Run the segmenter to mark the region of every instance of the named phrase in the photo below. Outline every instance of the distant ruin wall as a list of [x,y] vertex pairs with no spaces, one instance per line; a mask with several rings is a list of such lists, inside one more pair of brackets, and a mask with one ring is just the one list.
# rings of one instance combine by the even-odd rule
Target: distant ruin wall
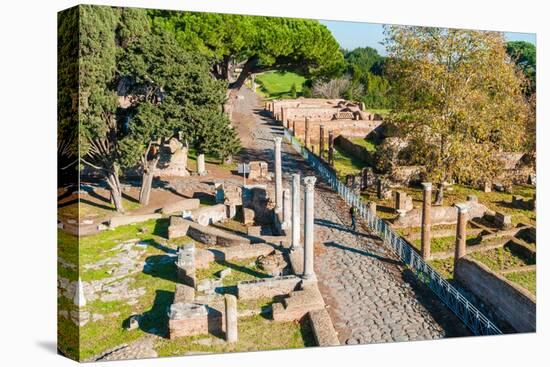
[[[309,120],[309,136],[311,144],[318,144],[320,136],[320,125],[324,125],[326,148],[328,147],[328,134],[330,130],[335,137],[342,135],[349,137],[364,137],[380,126],[384,122],[380,120],[371,121],[367,120],[332,120],[328,121],[316,120]],[[295,121],[295,123],[290,125],[289,129],[296,128],[295,135],[302,140],[305,139],[305,121]]]
[[467,258],[463,258],[459,260],[455,269],[455,278],[478,297],[492,307],[497,315],[508,323],[519,332],[536,332],[536,298],[526,290],[509,281],[504,277],[491,271],[488,267],[472,259]]

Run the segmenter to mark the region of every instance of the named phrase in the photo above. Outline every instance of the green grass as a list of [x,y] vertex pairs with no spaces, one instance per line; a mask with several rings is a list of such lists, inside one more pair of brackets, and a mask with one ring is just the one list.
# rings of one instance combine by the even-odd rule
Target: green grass
[[492,270],[497,272],[517,267],[534,264],[534,262],[525,258],[518,253],[514,251],[508,246],[488,251],[474,253],[469,255],[472,258],[486,265]]
[[347,153],[340,149],[335,146],[333,155],[334,163],[334,168],[336,172],[339,179],[343,181],[345,180],[346,175],[351,174],[357,175],[360,174],[361,170],[366,164],[362,160]]
[[534,271],[517,272],[505,274],[505,277],[509,280],[517,284],[526,289],[534,295],[536,295],[536,270]]
[[443,278],[448,280],[452,280],[453,276],[454,264],[454,258],[449,258],[445,259],[441,259],[433,260],[428,261],[428,264],[432,266]]
[[297,96],[302,92],[302,85],[306,79],[304,77],[292,72],[276,71],[272,71],[270,72],[266,72],[256,76],[255,80],[260,86],[257,90],[265,97],[269,99],[280,98],[292,98],[290,92],[293,84],[296,86]]
[[[449,236],[447,237],[431,238],[430,244],[431,252],[433,253],[442,252],[446,252],[455,249],[456,236]],[[470,246],[478,244],[480,240],[478,236],[467,236],[466,245]],[[418,239],[411,242],[415,248],[420,249],[421,247],[421,241],[422,240]]]
[[376,152],[378,148],[378,144],[377,144],[373,141],[365,138],[359,137],[348,137],[347,139],[356,144],[363,147],[364,148],[369,152]]
[[[212,155],[205,155],[205,162],[210,164],[214,164],[218,166],[222,170],[232,171],[237,169],[237,161],[230,164],[226,164],[222,162],[219,158]],[[197,169],[197,165],[196,161],[197,161],[198,152],[193,148],[189,148],[188,155],[187,170],[194,173]]]
[[[247,259],[235,261],[216,261],[210,264],[209,268],[203,269],[198,269],[196,273],[197,281],[204,279],[213,279],[218,278],[220,272],[225,269],[230,268],[232,272],[221,281],[224,286],[235,286],[238,282],[268,277],[268,275],[257,267],[255,263],[256,257]],[[252,262],[254,265],[249,266]]]
[[212,353],[235,352],[299,348],[316,345],[315,343],[311,329],[307,322],[277,322],[267,319],[262,316],[247,317],[239,318],[238,323],[238,342],[234,344],[219,343],[211,346],[207,346],[195,343],[198,340],[208,338],[216,339],[215,337],[203,335],[179,338],[172,341],[164,339],[159,341],[155,348],[160,356],[175,356],[194,353]]

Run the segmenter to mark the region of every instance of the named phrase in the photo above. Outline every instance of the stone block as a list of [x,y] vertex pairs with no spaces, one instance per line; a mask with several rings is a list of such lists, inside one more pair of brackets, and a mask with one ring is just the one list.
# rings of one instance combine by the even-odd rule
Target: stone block
[[170,306],[168,314],[169,320],[169,338],[172,339],[183,336],[204,335],[211,333],[216,333],[223,330],[223,313],[204,304],[196,303],[175,303]]
[[270,175],[268,170],[268,166],[267,162],[263,161],[253,161],[249,163],[250,170],[248,176],[249,181],[250,180],[270,180]]
[[511,215],[500,212],[496,212],[494,216],[494,223],[499,227],[504,229],[513,227],[512,226],[512,224]]
[[261,232],[262,228],[261,226],[251,226],[247,227],[247,233],[249,236],[253,236],[257,237],[261,236]]
[[309,319],[312,331],[315,339],[318,346],[335,346],[340,345],[337,332],[334,328],[332,321],[329,314],[325,308],[311,311],[308,314]]
[[255,219],[255,213],[253,209],[249,208],[243,208],[243,223],[246,224],[253,224]]
[[218,204],[213,206],[205,207],[197,209],[193,214],[193,220],[197,223],[203,226],[207,226],[211,224],[219,222],[227,219],[227,210],[225,204]]
[[174,299],[174,303],[186,303],[193,302],[195,298],[195,291],[194,287],[184,284],[176,284],[176,289]]
[[188,244],[179,250],[176,264],[178,281],[183,284],[193,287],[197,286],[196,285],[196,279],[195,254],[195,248],[194,244]]
[[290,292],[288,297],[283,299],[281,303],[283,307],[273,308],[273,319],[276,321],[290,321],[301,320],[308,312],[318,310],[324,309],[325,306],[324,301],[315,283],[313,283],[303,289],[297,290]]
[[294,290],[301,283],[301,278],[293,275],[283,276],[239,282],[237,286],[238,299],[252,299],[264,297],[273,297],[279,295],[284,295]]
[[165,205],[161,210],[161,213],[165,215],[180,212],[198,209],[200,206],[200,199],[184,199],[179,201]]

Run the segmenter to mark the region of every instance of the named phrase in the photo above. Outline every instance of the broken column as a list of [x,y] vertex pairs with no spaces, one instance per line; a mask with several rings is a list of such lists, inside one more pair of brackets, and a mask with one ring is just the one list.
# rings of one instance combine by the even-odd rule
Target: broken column
[[291,219],[291,203],[290,190],[288,189],[284,189],[283,192],[283,221],[282,228],[286,230],[287,229],[289,228]]
[[307,116],[305,119],[305,130],[304,143],[305,147],[309,149],[310,145],[309,123],[309,119]]
[[456,270],[456,267],[458,260],[466,255],[466,227],[468,220],[468,205],[465,203],[461,203],[459,204],[455,204],[458,210],[457,229],[456,236],[455,253],[454,264]]
[[226,342],[231,343],[237,342],[238,338],[237,308],[237,300],[235,296],[230,294],[225,294],[225,311],[226,333]]
[[307,280],[314,278],[314,269],[313,265],[314,257],[314,187],[316,180],[316,176],[309,176],[304,178],[305,190],[304,210],[305,214],[304,229],[304,271],[303,278]]
[[283,195],[282,178],[282,172],[281,151],[281,147],[282,137],[274,137],[275,147],[275,191],[276,201],[275,212],[277,213],[281,212],[282,208]]
[[421,252],[422,258],[427,259],[431,256],[431,238],[430,234],[431,226],[431,196],[432,184],[427,182],[422,183],[423,191],[422,223],[421,238]]
[[201,176],[206,174],[205,163],[205,158],[204,154],[199,154],[197,158],[197,174]]
[[293,180],[292,181],[292,231],[291,248],[296,249],[301,248],[300,239],[300,174],[296,173],[292,175]]
[[333,147],[334,143],[333,133],[330,131],[329,130],[328,137],[328,162],[330,166],[333,166],[334,162],[333,163],[334,145]]
[[319,156],[322,157],[323,157],[323,155],[325,147],[324,148],[325,143],[324,139],[325,131],[325,126],[320,124],[319,146]]

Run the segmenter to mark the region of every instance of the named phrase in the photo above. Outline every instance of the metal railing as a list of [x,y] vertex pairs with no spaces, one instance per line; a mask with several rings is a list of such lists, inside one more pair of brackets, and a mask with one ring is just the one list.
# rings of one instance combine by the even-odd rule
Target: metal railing
[[347,204],[355,207],[370,228],[380,236],[386,245],[390,247],[403,263],[409,267],[422,283],[427,285],[450,310],[476,335],[497,335],[502,333],[497,326],[484,315],[454,287],[429,265],[421,257],[409,244],[386,223],[371,212],[361,197],[357,195],[339,180],[333,172],[316,156],[307,149],[285,128],[284,135],[289,142],[332,188],[336,192],[344,199]]

